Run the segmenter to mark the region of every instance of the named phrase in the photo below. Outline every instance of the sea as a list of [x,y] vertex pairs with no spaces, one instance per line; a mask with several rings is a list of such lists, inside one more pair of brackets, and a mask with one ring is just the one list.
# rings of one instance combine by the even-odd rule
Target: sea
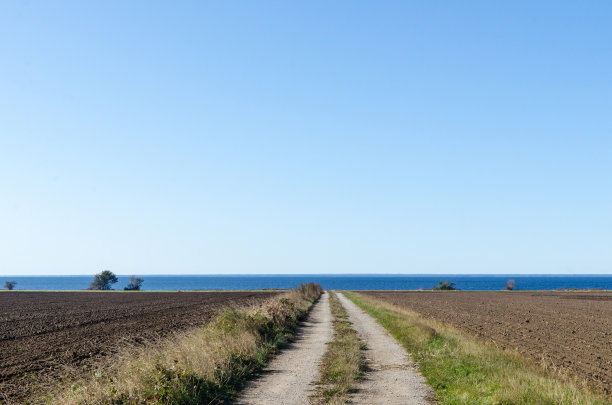
[[[430,289],[441,281],[454,282],[457,289],[464,290],[502,290],[508,280],[514,280],[517,290],[593,289],[612,290],[612,275],[475,275],[442,274],[438,275],[401,275],[347,274],[337,275],[303,274],[301,275],[137,275],[144,280],[142,289],[151,291],[226,290],[285,289],[295,287],[302,283],[315,282],[327,289],[352,290],[413,290]],[[86,290],[94,275],[62,276],[0,276],[0,289],[4,286],[4,281],[16,281],[15,290]],[[129,275],[118,275],[118,282],[112,287],[121,291],[129,282]]]

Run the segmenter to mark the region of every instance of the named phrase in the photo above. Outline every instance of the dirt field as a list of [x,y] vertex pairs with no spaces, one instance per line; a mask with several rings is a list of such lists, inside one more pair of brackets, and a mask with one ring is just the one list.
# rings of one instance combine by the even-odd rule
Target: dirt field
[[587,380],[592,386],[600,388],[608,394],[612,394],[612,292],[457,292],[367,292],[367,294],[394,304],[406,307],[427,317],[442,321],[477,337],[495,342],[499,347],[516,349],[525,355],[556,370]]
[[12,292],[0,294],[0,402],[9,399],[13,401],[23,398],[40,389],[40,385],[69,374],[83,372],[127,341],[139,343],[147,339],[164,336],[174,331],[205,323],[221,308],[230,305],[244,305],[270,297],[277,293],[263,292],[172,292],[167,293],[75,292]]

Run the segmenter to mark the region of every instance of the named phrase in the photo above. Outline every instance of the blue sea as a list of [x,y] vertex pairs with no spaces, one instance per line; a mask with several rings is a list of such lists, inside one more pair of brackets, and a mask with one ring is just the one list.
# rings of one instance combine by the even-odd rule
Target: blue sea
[[[455,281],[457,289],[466,290],[501,290],[509,279],[515,280],[518,290],[588,289],[601,289],[612,290],[612,275],[455,275],[360,275],[138,275],[144,279],[143,290],[238,290],[253,289],[292,288],[304,282],[315,282],[327,289],[362,290],[409,290],[430,289],[441,280]],[[92,275],[82,276],[0,276],[0,288],[4,286],[4,282],[11,280],[17,281],[16,290],[85,290],[92,279]],[[129,283],[128,276],[118,276],[119,280],[113,287],[120,290]]]

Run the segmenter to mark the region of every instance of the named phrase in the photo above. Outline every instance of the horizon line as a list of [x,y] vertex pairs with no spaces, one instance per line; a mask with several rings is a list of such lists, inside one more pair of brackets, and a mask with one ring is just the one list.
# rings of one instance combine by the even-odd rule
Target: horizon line
[[[517,273],[294,273],[233,273],[229,274],[213,273],[186,273],[174,274],[168,273],[146,274],[142,273],[116,274],[118,276],[168,276],[172,277],[179,276],[208,276],[212,277],[253,276],[501,276],[597,276],[612,276],[612,273]],[[0,277],[87,277],[92,276],[92,272],[87,274],[30,274],[20,275],[12,274],[4,275],[0,274]]]

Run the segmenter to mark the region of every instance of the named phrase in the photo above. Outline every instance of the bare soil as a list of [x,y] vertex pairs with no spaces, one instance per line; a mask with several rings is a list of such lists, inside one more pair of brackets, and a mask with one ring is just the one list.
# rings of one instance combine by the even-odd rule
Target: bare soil
[[390,303],[407,308],[422,315],[451,325],[476,337],[493,342],[503,349],[514,349],[550,369],[580,379],[610,395],[612,391],[612,292],[466,292],[462,291],[444,292],[389,292],[373,291],[363,293]]
[[0,401],[17,402],[41,391],[41,387],[61,378],[88,372],[106,356],[118,350],[122,345],[143,343],[191,327],[204,324],[225,306],[244,306],[274,296],[275,292],[107,292],[0,292]]

